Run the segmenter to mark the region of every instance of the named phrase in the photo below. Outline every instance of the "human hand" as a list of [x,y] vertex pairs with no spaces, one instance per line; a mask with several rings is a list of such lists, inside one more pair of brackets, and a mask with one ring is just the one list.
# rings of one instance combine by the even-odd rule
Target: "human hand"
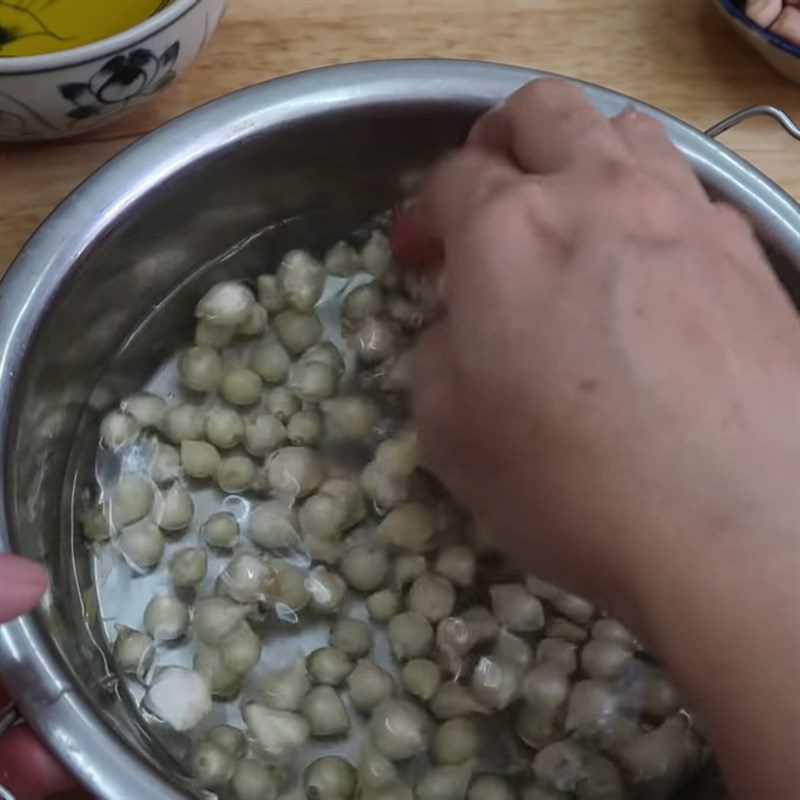
[[[527,568],[596,601],[631,625],[660,653],[709,731],[728,775],[743,797],[776,797],[797,779],[796,752],[800,719],[793,701],[798,663],[798,492],[800,481],[800,342],[796,315],[744,217],[727,205],[710,202],[698,180],[654,121],[632,110],[608,121],[573,84],[543,79],[525,87],[475,125],[465,148],[436,169],[420,189],[414,217],[419,230],[444,244],[444,317],[421,336],[415,354],[415,412],[427,461],[450,489],[484,519]],[[769,664],[743,655],[739,643],[747,630],[749,653],[769,653]]]
[[[6,787],[19,800],[37,800],[75,785],[74,778],[67,773],[26,725],[18,723],[0,737],[0,786]],[[9,621],[33,608],[46,588],[48,581],[47,574],[41,566],[33,562],[11,555],[0,555],[0,624]],[[11,706],[11,700],[4,688],[0,683],[0,712]]]
[[797,481],[797,330],[795,314],[767,264],[747,222],[729,206],[711,203],[693,173],[654,122],[633,110],[610,122],[601,116],[575,86],[537,80],[474,126],[467,148],[437,169],[418,199],[418,217],[446,247],[446,318],[426,332],[418,349],[417,410],[423,441],[436,472],[519,550],[523,542],[533,568],[618,608],[619,577],[659,569],[666,547],[693,547],[696,530],[716,531],[734,518],[739,528],[787,532],[783,521]]
[[745,12],[749,18],[762,27],[800,46],[800,0],[747,0]]

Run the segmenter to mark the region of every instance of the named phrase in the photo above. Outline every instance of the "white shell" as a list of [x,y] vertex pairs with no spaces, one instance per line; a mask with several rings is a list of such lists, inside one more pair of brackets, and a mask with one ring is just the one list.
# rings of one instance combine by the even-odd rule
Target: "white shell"
[[384,541],[399,548],[416,552],[425,551],[434,532],[435,520],[431,511],[420,503],[406,503],[390,511],[378,527],[377,534]]
[[202,582],[205,577],[207,569],[207,551],[200,547],[188,547],[177,551],[169,560],[169,571],[174,585],[178,587],[190,587]]
[[574,744],[566,740],[548,745],[537,752],[533,760],[533,769],[537,779],[544,784],[560,791],[570,792],[575,790],[580,782],[586,775],[586,753]]
[[372,646],[372,634],[368,624],[360,620],[348,617],[339,617],[332,627],[329,639],[331,645],[340,649],[351,658],[358,658],[367,654]]
[[301,708],[303,715],[309,722],[311,735],[317,737],[339,736],[347,732],[350,727],[350,721],[345,706],[336,691],[330,685],[319,685],[309,690],[302,703]]
[[354,664],[344,652],[337,647],[330,646],[316,649],[309,655],[307,661],[308,672],[317,683],[328,685],[337,686],[344,681],[354,668]]
[[473,719],[462,717],[445,721],[437,730],[434,736],[432,746],[433,757],[437,764],[444,765],[456,765],[465,763],[477,756],[479,748],[479,740],[477,728]]
[[519,670],[507,663],[488,656],[482,656],[477,662],[472,675],[471,686],[473,694],[480,703],[492,709],[501,710],[507,707],[516,699],[520,688],[521,678]]
[[561,707],[567,698],[569,690],[569,682],[567,674],[557,664],[550,662],[542,662],[533,666],[525,675],[522,682],[521,693],[526,703],[533,708],[550,713]]
[[246,451],[253,456],[261,457],[273,451],[285,443],[287,436],[286,428],[279,418],[271,414],[258,414],[254,418],[245,421],[243,444]]
[[338,756],[324,756],[317,759],[308,766],[304,775],[304,784],[307,797],[322,800],[352,800],[357,784],[357,773],[354,767],[346,760]]
[[411,659],[403,666],[401,677],[403,688],[412,695],[426,702],[430,700],[439,688],[442,680],[440,667],[435,663],[427,659]]
[[165,543],[163,535],[157,525],[149,519],[144,519],[123,528],[117,541],[117,546],[127,560],[136,567],[142,569],[151,567],[158,563],[163,553]]
[[380,417],[380,410],[374,401],[365,395],[357,394],[350,394],[323,400],[321,408],[324,415],[326,430],[333,438],[362,438],[372,434]]
[[210,478],[215,474],[220,462],[220,454],[214,446],[206,442],[197,440],[185,440],[181,442],[180,460],[187,475],[193,478]]
[[102,444],[110,450],[115,451],[131,443],[138,437],[141,427],[139,420],[133,414],[123,411],[114,410],[108,413],[102,420],[100,424],[100,436]]
[[363,361],[369,363],[377,363],[385,360],[397,354],[400,345],[398,331],[393,323],[376,317],[368,317],[361,322],[353,334],[351,340],[356,350],[358,357]]
[[516,800],[516,795],[510,784],[502,777],[490,775],[483,775],[476,778],[472,783],[467,794],[467,800]]
[[265,599],[265,584],[269,571],[267,564],[256,556],[245,552],[240,552],[235,555],[221,574],[220,579],[228,596],[240,603],[255,603]]
[[231,783],[236,800],[275,800],[278,796],[279,787],[278,776],[275,771],[262,762],[252,758],[244,758],[236,764]]
[[279,266],[276,274],[278,287],[285,298],[288,305],[298,311],[310,311],[321,297],[325,282],[325,273],[321,265],[307,252],[300,250],[294,250],[287,253]]
[[435,571],[446,578],[453,584],[462,588],[470,587],[474,582],[477,565],[477,561],[474,551],[466,545],[455,544],[445,547],[440,551],[434,566]]
[[316,489],[322,482],[325,476],[322,462],[318,454],[309,448],[292,446],[280,449],[270,456],[265,466],[267,479],[270,488],[273,492],[291,497],[305,497]]
[[222,360],[217,350],[206,345],[196,345],[182,354],[178,361],[178,374],[181,382],[191,390],[199,392],[208,392],[217,387],[222,377]]
[[415,611],[421,614],[431,621],[436,622],[448,616],[452,611],[455,604],[455,591],[452,585],[445,577],[429,572],[425,572],[416,578],[412,584],[407,596],[407,606],[410,611]]
[[421,457],[417,433],[412,429],[382,442],[375,451],[375,461],[380,469],[391,475],[406,477],[411,474],[419,464]]
[[318,402],[329,397],[334,394],[337,388],[337,376],[333,367],[320,361],[312,361],[302,360],[292,365],[287,381],[287,388],[303,400],[309,402]]
[[156,483],[167,483],[173,481],[179,477],[181,470],[181,459],[180,452],[173,446],[162,442],[158,442],[155,448],[148,465],[148,468],[151,479]]
[[399,613],[401,606],[401,599],[398,593],[390,589],[382,589],[368,596],[365,602],[370,618],[380,623],[386,623],[393,616]]
[[381,231],[373,231],[361,252],[361,258],[365,271],[379,279],[385,278],[390,269],[392,261],[390,246],[387,237]]
[[278,286],[277,277],[273,274],[265,274],[257,277],[257,285],[258,301],[262,305],[271,313],[276,313],[282,310],[285,306],[285,298]]
[[171,666],[160,670],[156,675],[144,699],[144,706],[157,717],[178,731],[185,731],[196,727],[211,710],[211,699],[210,684],[204,676],[192,670]]
[[218,645],[226,635],[232,631],[250,612],[250,606],[241,605],[227,598],[215,596],[198,600],[195,605],[195,613],[193,621],[193,629],[196,636],[200,641],[212,646]]
[[428,723],[425,713],[411,701],[396,699],[386,699],[374,710],[369,726],[372,741],[379,752],[389,759],[395,761],[408,759],[426,749],[428,741],[427,728]]
[[115,627],[117,634],[113,647],[113,655],[118,668],[124,672],[134,674],[137,678],[142,679],[152,663],[155,652],[155,644],[151,636],[117,623]]
[[250,368],[256,373],[268,384],[280,384],[285,380],[289,372],[291,361],[290,355],[281,343],[277,339],[269,338],[261,341],[253,350],[250,360]]
[[230,365],[223,374],[219,387],[220,394],[227,402],[240,406],[246,406],[254,404],[260,400],[263,386],[262,379],[256,372],[240,365]]
[[190,762],[190,772],[200,787],[206,789],[223,788],[233,775],[235,761],[229,752],[215,743],[207,741],[197,743],[193,750]]
[[349,243],[343,241],[339,241],[330,248],[325,255],[324,260],[324,265],[327,272],[333,275],[341,277],[350,277],[361,271],[363,267],[361,257]]
[[332,613],[338,611],[347,592],[347,586],[344,580],[337,574],[322,566],[318,566],[312,569],[305,580],[305,586],[309,594],[312,608],[319,613]]
[[297,522],[296,515],[290,504],[278,499],[273,499],[254,505],[251,510],[248,525],[248,536],[256,544],[266,549],[275,549],[296,546],[300,540],[297,530]]
[[232,341],[236,333],[237,327],[234,325],[216,325],[211,323],[204,319],[200,319],[196,325],[194,339],[196,345],[209,346],[218,349],[225,347]]
[[236,454],[222,457],[215,474],[217,484],[225,493],[237,493],[248,489],[252,484],[256,476],[256,469],[252,460],[246,456]]
[[209,442],[221,449],[227,449],[233,447],[241,441],[244,435],[245,425],[243,419],[235,410],[223,407],[218,407],[209,410],[205,423],[205,435]]
[[253,293],[243,284],[233,281],[223,281],[211,287],[205,295],[200,299],[195,308],[195,316],[213,325],[237,326],[246,320],[255,300]]
[[152,483],[147,476],[136,473],[126,473],[121,475],[110,497],[108,513],[112,526],[118,529],[145,516],[152,507],[154,495]]
[[207,735],[208,740],[223,748],[236,758],[241,758],[247,753],[247,741],[243,731],[239,728],[230,725],[222,724],[212,727]]
[[345,526],[347,518],[347,509],[342,501],[337,497],[320,491],[308,498],[298,511],[298,518],[300,527],[304,534],[327,539],[339,538]]
[[259,697],[262,703],[270,708],[287,711],[298,711],[303,699],[309,688],[309,683],[306,671],[306,660],[302,655],[298,655],[290,664],[282,669],[267,675],[261,686]]
[[142,427],[160,428],[163,422],[167,407],[166,400],[161,396],[147,392],[139,392],[123,399],[119,405],[122,411],[135,417]]
[[395,689],[395,684],[391,675],[376,664],[370,659],[364,658],[359,661],[347,679],[349,694],[354,706],[360,711],[365,712],[370,711],[392,695]]
[[292,355],[298,355],[317,343],[321,337],[323,330],[320,321],[313,312],[305,313],[291,309],[287,309],[279,313],[273,321],[273,327],[280,341],[288,352]]
[[432,767],[423,777],[416,787],[415,794],[417,800],[465,800],[467,791],[471,780],[474,767],[472,762],[458,765],[447,765]]
[[245,320],[237,326],[236,331],[237,335],[251,337],[263,333],[267,327],[268,321],[268,312],[266,308],[260,304],[256,303],[251,308]]
[[254,737],[268,755],[282,756],[301,747],[308,739],[310,735],[310,727],[308,721],[301,715],[293,712],[270,709],[258,703],[249,703],[244,708],[242,712],[244,720]]
[[151,599],[144,611],[144,628],[158,642],[168,642],[181,637],[189,626],[189,610],[184,602],[176,597],[171,597],[167,595],[156,596]]
[[222,639],[219,644],[219,650],[223,666],[232,673],[243,676],[258,662],[261,652],[261,642],[248,623],[243,621],[239,623],[228,633]]
[[538,660],[553,663],[557,665],[568,675],[574,673],[577,668],[577,646],[573,643],[557,638],[544,638],[539,643],[537,647],[536,654]]
[[168,408],[165,414],[163,424],[163,432],[167,438],[175,444],[179,444],[184,439],[194,440],[203,438],[205,432],[206,420],[204,412],[188,403]]
[[373,543],[354,545],[344,553],[340,563],[340,568],[343,576],[352,588],[362,592],[372,592],[380,586],[388,573],[389,565],[388,554],[383,546]]
[[291,444],[301,446],[314,446],[319,444],[322,438],[323,424],[321,415],[317,411],[306,409],[293,413],[286,426],[287,436]]
[[489,592],[492,604],[492,612],[500,624],[512,631],[525,632],[538,630],[542,628],[545,620],[543,607],[540,601],[520,584],[499,584],[490,587]]
[[430,652],[434,639],[433,629],[429,621],[420,614],[413,612],[405,612],[392,618],[387,627],[392,651],[397,659],[404,660],[425,656]]
[[352,326],[362,322],[368,318],[381,312],[383,305],[383,295],[379,283],[372,282],[367,284],[359,286],[349,293],[344,302],[342,312],[343,321],[347,324]]
[[488,714],[488,709],[479,702],[468,688],[452,680],[441,684],[431,699],[429,705],[430,710],[437,719],[445,720],[472,714]]
[[211,514],[201,527],[201,534],[206,542],[213,547],[229,548],[234,546],[239,536],[239,525],[235,516],[229,512],[216,512]]
[[153,512],[154,520],[163,531],[175,531],[182,530],[187,527],[191,520],[194,512],[194,504],[191,496],[185,488],[177,483],[175,483],[165,491],[157,492],[153,506]]

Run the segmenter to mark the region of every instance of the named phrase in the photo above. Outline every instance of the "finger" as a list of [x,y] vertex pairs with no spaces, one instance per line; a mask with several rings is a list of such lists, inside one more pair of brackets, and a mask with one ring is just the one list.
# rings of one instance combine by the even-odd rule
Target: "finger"
[[452,411],[456,406],[457,393],[453,377],[452,362],[446,325],[446,321],[439,321],[425,330],[418,338],[412,353],[413,415],[420,434],[420,441],[426,463],[446,480],[448,471],[447,458],[453,438],[451,427]]
[[7,731],[0,739],[0,784],[6,787],[17,800],[38,800],[76,785],[76,780],[55,759],[27,725],[16,725]]
[[571,165],[596,162],[599,156],[605,160],[624,158],[624,149],[608,120],[592,103],[577,84],[559,79],[538,79],[528,84],[510,96],[501,109],[491,111],[477,122],[470,134],[469,141],[474,146],[503,153],[523,170],[535,173],[550,173],[562,170]]
[[769,27],[776,20],[782,9],[782,0],[747,0],[745,12],[748,17],[757,24],[763,27]]
[[481,204],[486,197],[520,179],[520,173],[505,160],[500,157],[477,149],[467,148],[441,162],[429,175],[421,186],[414,209],[415,220],[427,236],[445,240],[449,232],[462,230],[465,221]]
[[785,7],[770,28],[770,31],[785,39],[794,43],[800,45],[800,8]]
[[611,120],[611,124],[637,162],[648,172],[667,185],[686,196],[707,200],[707,196],[699,180],[687,162],[669,140],[659,123],[644,113],[631,109]]
[[35,606],[48,584],[48,576],[43,567],[35,562],[13,555],[0,555],[0,623],[6,622],[30,610]]

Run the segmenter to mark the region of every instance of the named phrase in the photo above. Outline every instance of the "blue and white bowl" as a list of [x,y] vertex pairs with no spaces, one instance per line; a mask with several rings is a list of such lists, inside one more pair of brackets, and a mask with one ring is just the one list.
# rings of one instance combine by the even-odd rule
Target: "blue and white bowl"
[[745,15],[742,5],[736,0],[715,0],[716,6],[742,37],[752,45],[774,68],[793,81],[800,83],[800,46],[792,43],[781,37],[774,34],[758,25]]
[[26,141],[70,136],[108,123],[146,103],[166,87],[194,61],[221,19],[227,0],[174,0],[168,6],[141,23],[113,36],[76,48],[38,55],[0,58],[0,141]]

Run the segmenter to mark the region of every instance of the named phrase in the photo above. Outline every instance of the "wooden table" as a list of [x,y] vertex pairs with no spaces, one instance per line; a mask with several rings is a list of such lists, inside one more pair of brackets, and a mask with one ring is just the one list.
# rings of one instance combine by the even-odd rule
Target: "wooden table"
[[[435,56],[496,60],[569,74],[631,94],[703,128],[737,110],[756,103],[775,103],[800,119],[800,90],[768,67],[734,35],[711,6],[711,0],[231,0],[225,18],[205,51],[184,77],[149,106],[112,125],[71,139],[39,144],[0,145],[0,275],[42,218],[77,184],[119,150],[160,123],[199,104],[241,87],[286,73],[332,63],[366,59]],[[800,199],[800,147],[771,121],[754,121],[726,135],[724,141]]]

